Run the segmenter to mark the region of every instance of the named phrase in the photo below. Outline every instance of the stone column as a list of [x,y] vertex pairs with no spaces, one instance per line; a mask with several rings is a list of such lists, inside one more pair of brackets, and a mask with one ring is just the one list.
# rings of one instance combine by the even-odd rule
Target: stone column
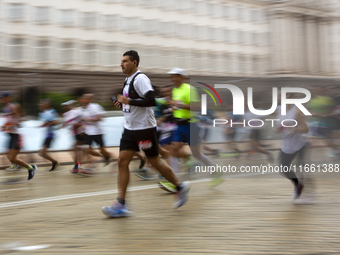
[[328,38],[329,40],[328,20],[324,18],[322,19],[320,19],[319,28],[319,43],[320,51],[319,49],[320,55],[320,71],[325,75],[329,73],[329,43]]
[[[270,54],[271,54],[270,58],[271,66],[270,71],[274,73],[278,72],[279,69],[280,71],[280,64],[281,60],[280,55],[280,37],[279,39],[280,34],[279,32],[280,30],[279,15],[278,13],[274,11],[270,16]],[[256,59],[256,57],[253,58]]]
[[300,73],[303,71],[304,67],[304,42],[303,37],[304,33],[303,28],[303,16],[301,15],[294,15],[293,40],[293,52],[294,66],[294,70],[296,73]]
[[285,63],[284,66],[285,66],[284,70],[285,72],[292,73],[294,68],[293,69],[294,63],[294,41],[293,43],[294,37],[293,28],[294,24],[293,17],[290,13],[286,13],[284,17],[284,20],[285,26],[283,42]]
[[309,16],[307,16],[306,21],[306,36],[307,42],[306,46],[307,50],[307,73],[312,75],[315,68],[315,56],[314,45],[314,41],[313,41],[315,37],[313,27],[313,21],[314,23],[313,17]]
[[315,74],[319,75],[320,71],[320,55],[318,37],[319,37],[318,32],[318,18],[314,17],[312,20],[312,24],[313,42],[312,41],[313,57],[314,62],[313,65],[313,71],[312,69],[313,74]]
[[337,67],[338,49],[339,45],[337,40],[339,31],[337,28],[338,28],[338,23],[337,19],[333,18],[332,17],[329,21],[328,28],[329,52],[329,70],[330,74],[335,74],[336,72]]

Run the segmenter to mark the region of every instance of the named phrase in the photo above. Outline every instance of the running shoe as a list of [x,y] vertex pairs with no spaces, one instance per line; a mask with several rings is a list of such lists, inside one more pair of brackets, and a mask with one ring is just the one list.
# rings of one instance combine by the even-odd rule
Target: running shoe
[[174,194],[178,192],[177,191],[176,186],[171,183],[167,181],[161,181],[158,183],[160,188],[166,191]]
[[132,215],[132,212],[127,209],[125,205],[121,205],[120,203],[116,202],[110,206],[106,206],[102,207],[102,210],[103,214],[110,218],[127,217]]
[[31,180],[34,176],[36,172],[38,169],[38,167],[34,164],[30,166],[33,168],[29,170],[28,171],[28,180]]
[[95,174],[94,170],[93,170],[89,168],[78,168],[78,172],[80,175],[87,176],[93,176]]
[[224,179],[222,178],[222,174],[221,172],[218,172],[214,173],[213,177],[208,186],[209,188],[213,188],[219,185],[224,182]]
[[144,167],[145,163],[146,163],[144,159],[143,158],[140,162],[139,168],[140,170]]
[[110,164],[110,157],[104,156],[103,155],[104,159],[105,165],[106,166]]
[[18,169],[19,165],[15,164],[13,164],[7,168],[6,167],[6,171],[14,171]]
[[70,170],[70,173],[75,174],[79,173],[78,172],[78,166],[74,166],[73,169]]
[[150,169],[145,167],[139,170],[135,171],[135,175],[144,180],[151,180],[155,179],[151,176],[151,171],[149,170]]
[[298,185],[295,185],[294,192],[292,196],[292,199],[296,200],[296,199],[300,198],[302,191],[304,187],[304,185],[300,182],[298,182]]
[[163,180],[167,180],[160,174],[158,174],[158,178]]
[[182,206],[187,202],[189,194],[190,186],[190,182],[186,181],[187,182],[182,182],[181,186],[182,188],[181,190],[177,192],[176,197],[176,199],[172,207],[176,209]]
[[54,161],[52,164],[52,166],[50,170],[49,169],[50,172],[55,170],[59,165],[59,162],[58,161]]

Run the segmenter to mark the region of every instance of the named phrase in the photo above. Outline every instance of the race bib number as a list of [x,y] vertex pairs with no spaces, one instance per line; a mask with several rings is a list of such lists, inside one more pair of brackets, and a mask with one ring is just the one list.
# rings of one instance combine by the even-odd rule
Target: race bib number
[[148,140],[144,141],[140,141],[138,142],[139,148],[144,150],[147,149],[148,149],[152,147],[152,142],[151,140]]
[[123,112],[126,113],[130,113],[130,105],[123,104]]

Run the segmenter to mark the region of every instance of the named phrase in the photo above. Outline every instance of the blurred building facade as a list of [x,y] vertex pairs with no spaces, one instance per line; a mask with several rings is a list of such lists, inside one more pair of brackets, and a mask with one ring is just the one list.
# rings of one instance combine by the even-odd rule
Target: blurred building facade
[[238,1],[228,0],[81,0],[56,1],[35,0],[0,0],[0,67],[17,68],[86,71],[120,72],[120,62],[123,51],[135,48],[141,55],[141,69],[147,73],[163,74],[171,68],[176,66],[188,69],[191,75],[216,76],[259,76],[286,73],[291,74],[336,75],[340,74],[339,27],[339,0],[296,0],[288,1],[242,0]]
[[269,22],[271,37],[270,61],[271,65],[270,73],[277,73],[325,76],[340,76],[340,14],[339,10],[340,0],[325,0],[321,1],[305,0],[295,0],[293,1],[272,1],[268,8]]

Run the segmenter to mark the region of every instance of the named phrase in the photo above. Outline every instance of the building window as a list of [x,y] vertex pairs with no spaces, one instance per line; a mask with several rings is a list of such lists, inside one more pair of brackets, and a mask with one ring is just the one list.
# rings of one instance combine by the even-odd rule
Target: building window
[[97,63],[97,52],[96,45],[94,44],[87,44],[83,46],[81,52],[81,63],[84,65],[96,65]]
[[206,5],[205,6],[205,14],[208,15],[212,16],[214,14],[213,11],[213,4],[206,2],[202,4]]
[[224,55],[223,58],[223,70],[221,71],[228,73],[230,73],[230,59],[228,55]]
[[229,30],[224,29],[223,32],[223,39],[225,42],[229,42],[230,41],[230,37]]
[[50,22],[49,21],[50,14],[49,11],[49,7],[35,7],[34,10],[34,22],[39,24],[44,23]]
[[139,29],[139,21],[141,21],[137,18],[127,17],[123,17],[122,20],[122,27],[123,31],[128,33],[129,32],[137,32]]
[[60,10],[59,13],[59,24],[63,26],[74,26],[75,24],[75,11],[73,10]]
[[208,10],[206,8],[205,2],[199,1],[195,1],[193,4],[193,9],[195,13],[200,15],[204,15],[206,14]]
[[224,5],[223,8],[222,12],[223,10],[223,17],[226,18],[230,18],[230,10],[229,6]]
[[131,5],[136,4],[140,3],[139,2],[138,0],[125,0],[124,3],[125,4]]
[[202,27],[197,27],[198,37],[199,40],[206,40],[208,37],[208,28],[206,27],[200,26]]
[[245,43],[245,32],[241,31],[238,32],[238,38],[239,36],[238,41],[240,43]]
[[143,20],[142,23],[142,29],[141,29],[143,33],[151,35],[149,34],[156,34],[159,30],[159,22],[155,20]]
[[237,7],[230,6],[229,9],[229,17],[232,19],[236,19],[237,17],[237,11],[238,13]]
[[119,23],[118,16],[114,15],[104,15],[102,18],[102,23],[103,29],[108,31],[117,30],[119,29]]
[[162,36],[169,36],[171,37],[176,35],[176,23],[172,22],[162,22],[160,28],[161,26],[161,31],[160,31]]
[[245,20],[244,15],[245,11],[244,13],[244,8],[243,7],[239,7],[238,10],[238,17],[237,18],[242,21]]
[[60,44],[59,53],[59,63],[62,64],[70,64],[75,63],[75,48],[73,43],[69,42],[65,42]]
[[121,61],[121,57],[122,55],[118,48],[114,46],[105,46],[102,52],[102,57],[103,65],[106,66],[119,66],[119,65]]
[[224,30],[223,30],[220,28],[212,28],[213,34],[213,40],[216,41],[223,41],[223,36]]
[[164,67],[167,69],[171,69],[177,66],[178,61],[177,63],[177,57],[175,52],[171,51],[163,51],[162,54],[162,56],[166,61],[163,62]]
[[96,13],[92,12],[84,12],[86,13],[82,13],[81,22],[82,27],[86,29],[91,29],[96,27],[97,23],[97,17]]
[[157,6],[159,1],[157,0],[142,0],[141,3],[142,5],[147,6]]
[[177,5],[177,10],[181,11],[185,12],[183,11],[188,11],[192,10],[192,6],[193,4],[191,0],[178,0]]
[[181,52],[179,63],[179,67],[180,66],[185,69],[192,69],[193,67],[192,62],[193,60],[191,52],[188,49],[187,51]]
[[165,10],[171,10],[175,9],[176,3],[176,1],[174,0],[165,0],[167,1],[162,1],[161,4],[161,8]]
[[8,20],[13,21],[23,21],[25,17],[25,5],[23,4],[8,4],[7,15]]
[[160,66],[159,59],[159,53],[157,50],[151,49],[141,50],[141,59],[143,60],[142,65],[145,68],[155,68]]
[[24,39],[14,38],[16,39],[11,39],[9,40],[8,51],[8,60],[11,61],[23,61],[25,58],[25,43]]
[[224,16],[224,6],[223,6],[219,4],[215,4],[211,5],[213,6],[213,14],[215,17],[219,17],[219,18]]
[[42,40],[37,42],[34,48],[34,62],[39,63],[49,62],[50,60],[50,47],[49,42],[45,40]]
[[178,36],[182,38],[191,38],[192,34],[191,27],[192,29],[191,25],[185,24],[179,24],[177,25],[181,28],[179,29],[178,30]]

